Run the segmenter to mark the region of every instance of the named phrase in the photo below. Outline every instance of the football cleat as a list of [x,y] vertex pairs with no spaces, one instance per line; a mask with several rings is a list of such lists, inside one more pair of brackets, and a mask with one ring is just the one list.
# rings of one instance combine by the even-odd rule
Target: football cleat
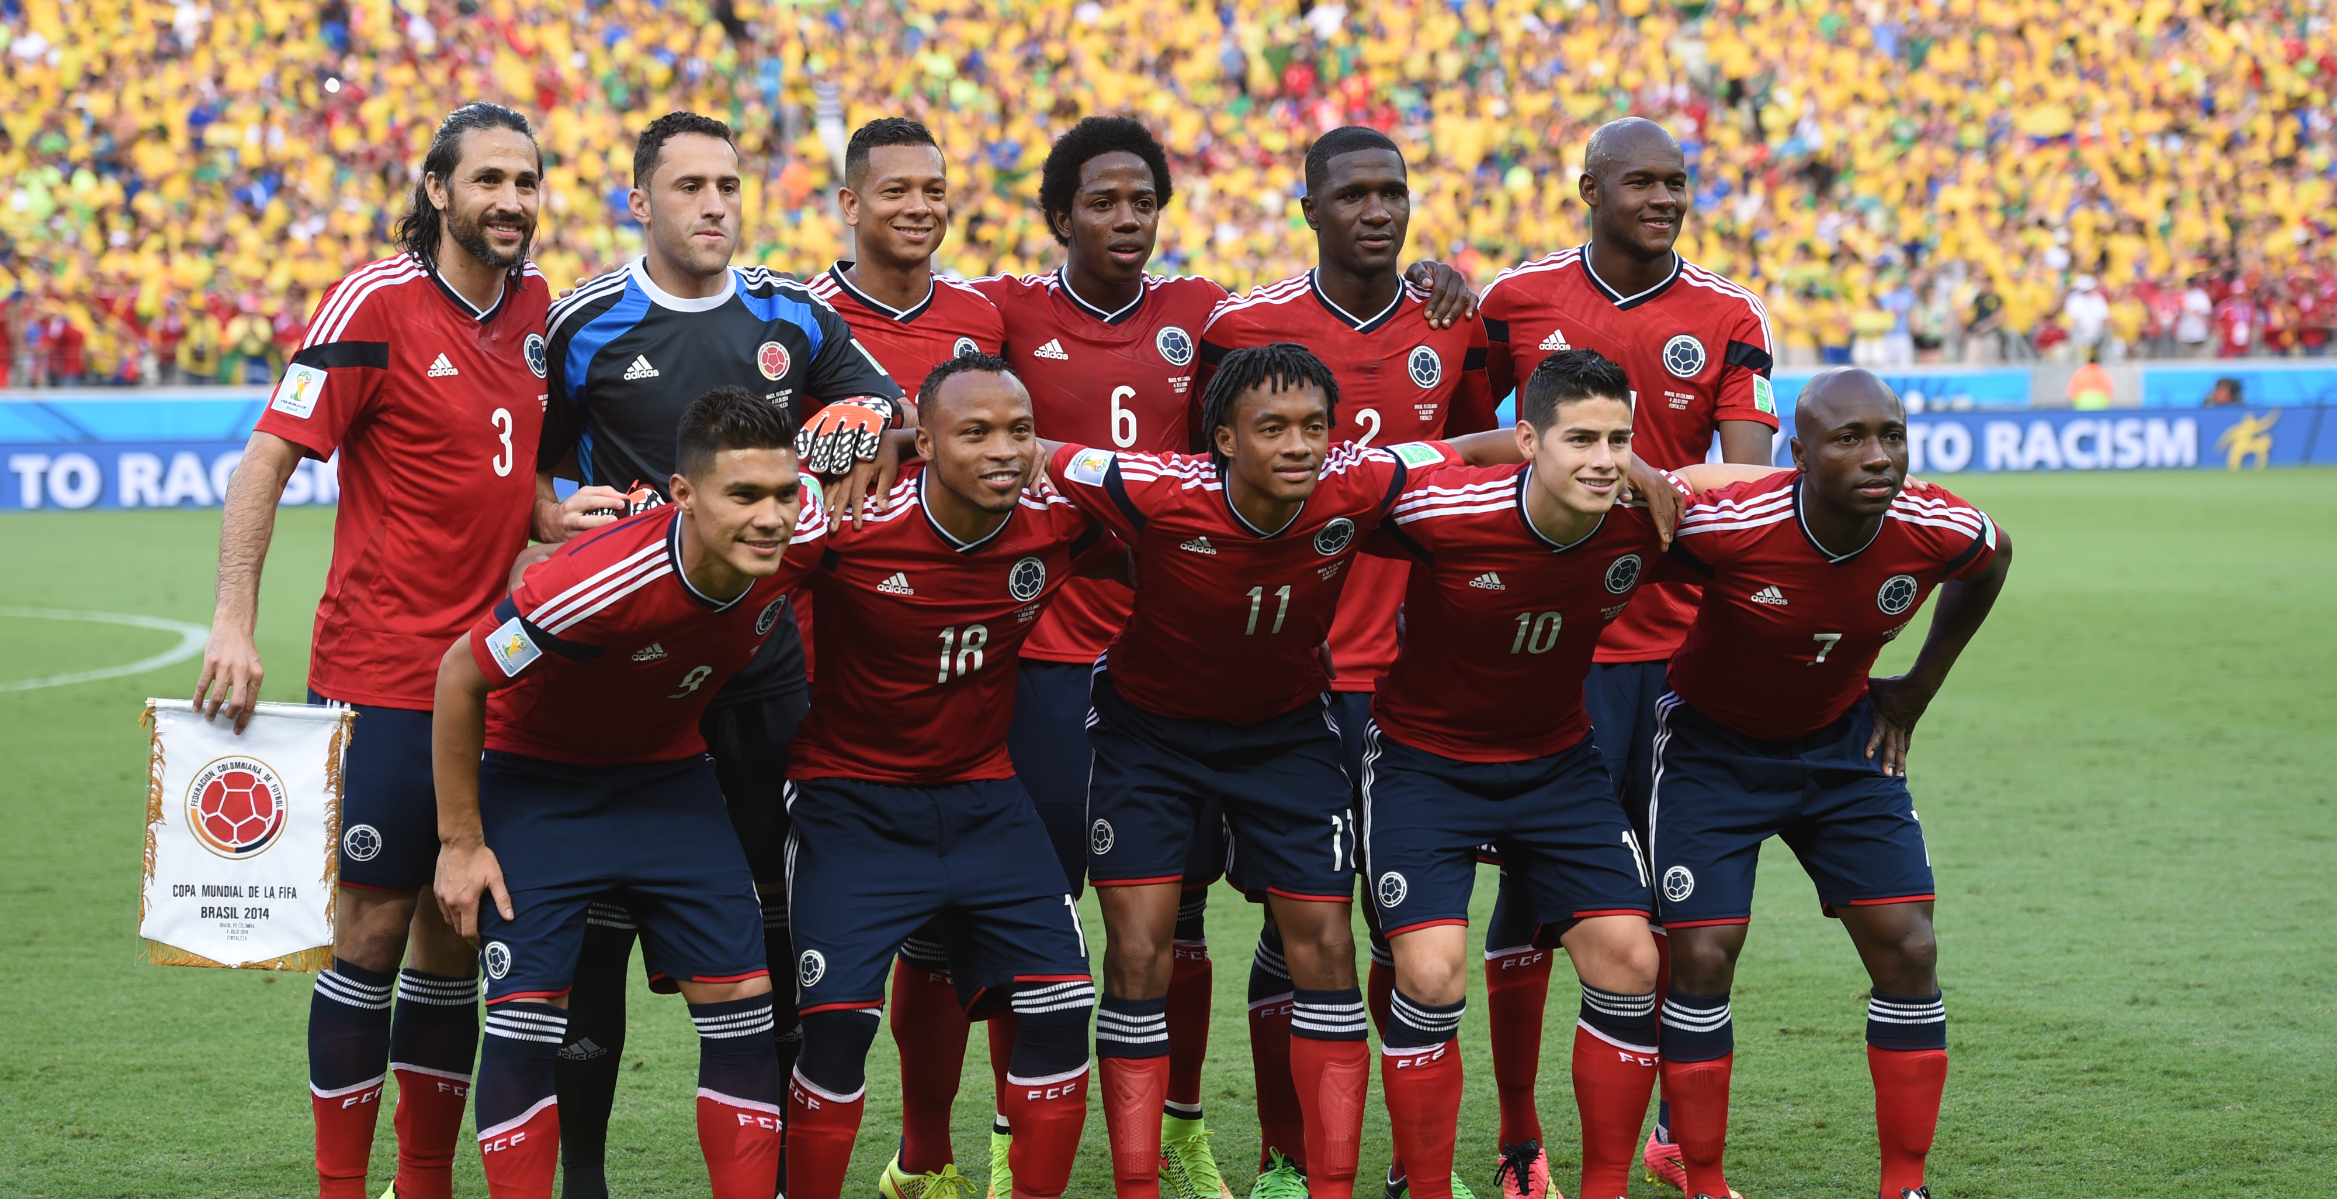
[[1215,1161],[1210,1145],[1211,1134],[1206,1130],[1203,1119],[1164,1114],[1159,1160],[1162,1199],[1234,1199]]
[[1916,1188],[1902,1188],[1901,1199],[1931,1199],[1931,1194],[1927,1185]]
[[1012,1139],[1011,1133],[1000,1131],[994,1126],[990,1136],[990,1169],[988,1199],[1011,1199],[1012,1187],[1012,1171],[1009,1156]]
[[1652,1130],[1643,1148],[1642,1160],[1652,1179],[1676,1190],[1685,1191],[1686,1177],[1681,1150],[1676,1143],[1659,1140]]
[[[397,1199],[396,1186],[394,1180],[391,1184],[382,1194],[378,1199]],[[1924,1199],[1928,1199],[1927,1195]]]
[[1392,1165],[1389,1175],[1385,1181],[1383,1199],[1408,1199],[1409,1191],[1409,1183],[1408,1176],[1401,1176],[1394,1174]]
[[1457,1173],[1450,1177],[1450,1189],[1454,1199],[1475,1199],[1473,1192],[1467,1187]]
[[1547,1154],[1538,1140],[1530,1139],[1503,1151],[1496,1177],[1498,1199],[1565,1199],[1551,1181]]
[[1269,1150],[1271,1157],[1271,1167],[1257,1177],[1249,1194],[1249,1199],[1309,1199],[1305,1177],[1280,1151]]
[[887,1164],[878,1181],[878,1193],[886,1199],[973,1199],[975,1186],[971,1179],[959,1172],[953,1163],[943,1165],[939,1171],[921,1174],[910,1174],[903,1170],[898,1154]]

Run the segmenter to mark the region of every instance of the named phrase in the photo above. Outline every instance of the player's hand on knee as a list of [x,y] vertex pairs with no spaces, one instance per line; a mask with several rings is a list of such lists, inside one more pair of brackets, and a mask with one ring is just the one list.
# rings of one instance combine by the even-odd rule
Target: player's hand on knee
[[795,449],[802,468],[824,477],[850,474],[858,463],[875,461],[885,432],[897,426],[901,408],[894,401],[878,397],[859,397],[830,403],[814,414],[796,434]]
[[1871,761],[1880,756],[1878,765],[1885,776],[1905,776],[1907,755],[1913,729],[1927,708],[1933,693],[1902,675],[1869,679],[1869,699],[1873,717],[1873,727],[1864,754]]
[[478,912],[482,896],[492,893],[499,913],[506,921],[516,916],[496,855],[486,845],[443,845],[437,862],[434,893],[447,924],[464,938],[475,942],[478,936]]
[[240,734],[249,723],[265,672],[251,633],[215,625],[207,642],[193,700],[193,707],[209,720],[224,710],[234,722],[234,730]]
[[1432,328],[1448,329],[1458,321],[1473,318],[1478,310],[1478,295],[1465,275],[1449,265],[1434,260],[1423,260],[1412,265],[1405,273],[1406,281],[1430,291],[1425,314]]

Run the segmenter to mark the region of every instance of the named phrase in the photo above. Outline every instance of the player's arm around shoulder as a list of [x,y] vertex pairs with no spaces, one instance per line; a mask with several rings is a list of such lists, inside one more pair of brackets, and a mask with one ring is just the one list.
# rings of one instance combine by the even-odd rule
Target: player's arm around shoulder
[[1956,555],[1947,560],[1948,573],[1938,590],[1931,625],[1915,662],[1905,675],[1869,679],[1869,698],[1874,714],[1874,728],[1866,751],[1869,758],[1877,758],[1883,774],[1905,776],[1906,757],[1914,727],[1945,682],[1955,662],[1989,615],[2008,577],[2012,553],[2011,538],[1985,514],[1961,504],[1943,490],[1910,482],[1910,492],[1921,488],[1953,502],[1956,512],[1977,518],[1979,528],[1962,547],[1942,546]]

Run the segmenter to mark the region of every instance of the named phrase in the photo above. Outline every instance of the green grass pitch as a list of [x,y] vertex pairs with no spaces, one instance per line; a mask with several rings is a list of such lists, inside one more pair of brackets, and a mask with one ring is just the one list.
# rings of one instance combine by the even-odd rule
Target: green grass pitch
[[[1936,863],[1953,1064],[1931,1179],[1940,1197],[2328,1195],[2337,1149],[2337,938],[2330,935],[2337,842],[2337,475],[2326,470],[1951,479],[2011,531],[2019,554],[2005,597],[1917,736],[1913,779]],[[312,1192],[303,1044],[305,976],[156,968],[134,960],[145,738],[136,724],[141,697],[189,692],[192,662],[138,676],[0,696],[0,1161],[6,1196],[292,1196]],[[1873,1195],[1875,1149],[1861,1039],[1864,978],[1840,930],[1822,918],[1791,856],[1773,844],[1735,997],[1739,1034],[1730,1177],[1752,1199]],[[0,604],[209,620],[216,512],[20,515],[0,523]],[[695,1039],[679,1002],[638,992],[612,1141],[615,1190],[625,1195],[705,1195],[692,1126]],[[1256,915],[1222,888],[1209,911],[1218,993],[1206,1103],[1228,1178],[1245,1191],[1256,1146],[1242,1003]],[[267,576],[261,632],[271,699],[300,698],[309,618],[329,550],[329,513],[285,511]],[[170,648],[163,631],[0,617],[0,683],[124,663]],[[1576,995],[1561,966],[1550,1003],[1541,1096],[1558,1184],[1571,1191],[1579,1164],[1566,1062]],[[1480,987],[1472,989],[1462,1141],[1464,1179],[1489,1196],[1495,1120]],[[881,1041],[871,1059],[872,1097],[848,1194],[868,1197],[897,1127],[895,1054]],[[987,1059],[977,1034],[958,1108],[958,1154],[978,1180],[985,1169]],[[1073,1195],[1109,1194],[1101,1116],[1093,1113]],[[1375,1085],[1364,1177],[1384,1167],[1388,1143]],[[484,1194],[474,1152],[457,1154],[460,1193]],[[373,1186],[386,1186],[392,1150],[385,1105]],[[1919,638],[1908,636],[1884,666],[1904,666]]]

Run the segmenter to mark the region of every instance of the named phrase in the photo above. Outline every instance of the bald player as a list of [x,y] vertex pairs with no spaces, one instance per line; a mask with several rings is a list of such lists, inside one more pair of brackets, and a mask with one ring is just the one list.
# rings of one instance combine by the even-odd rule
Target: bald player
[[[1653,468],[1672,470],[1705,461],[1716,437],[1724,462],[1767,466],[1776,419],[1769,379],[1773,347],[1764,310],[1751,291],[1679,257],[1674,246],[1691,204],[1686,160],[1676,140],[1659,124],[1636,116],[1602,125],[1589,140],[1577,189],[1592,216],[1590,242],[1502,273],[1482,300],[1492,395],[1501,396],[1552,352],[1592,348],[1623,367],[1633,389],[1632,453]],[[1602,635],[1584,693],[1596,738],[1637,834],[1645,844],[1655,698],[1664,691],[1664,667],[1687,629],[1697,596],[1694,585],[1650,582]],[[1488,1008],[1500,1105],[1500,1144],[1505,1153],[1542,1138],[1534,1096],[1552,945],[1533,920],[1519,884],[1506,874],[1485,941]],[[1678,1154],[1660,1114],[1643,1154],[1649,1168],[1666,1181],[1681,1186]]]
[[[1749,922],[1756,860],[1767,837],[1780,836],[1810,876],[1825,914],[1841,920],[1872,979],[1866,1030],[1881,1152],[1880,1195],[1887,1199],[1928,1199],[1924,1176],[1947,1070],[1944,1005],[1936,971],[1933,874],[1906,778],[1910,735],[2004,586],[2011,543],[1987,516],[1939,486],[1907,480],[1906,414],[1898,397],[1870,372],[1847,370],[1821,376],[1804,391],[1796,415],[1792,470],[1708,492],[1690,504],[1677,529],[1671,557],[1706,580],[1697,612],[1659,701],[1648,849],[1670,948],[1670,989],[1661,1006],[1660,1054],[1690,1195],[1728,1196],[1721,1170],[1733,1045],[1728,995]],[[1869,678],[1880,650],[1906,629],[1934,588],[1940,598],[1920,653],[1904,676]]]

